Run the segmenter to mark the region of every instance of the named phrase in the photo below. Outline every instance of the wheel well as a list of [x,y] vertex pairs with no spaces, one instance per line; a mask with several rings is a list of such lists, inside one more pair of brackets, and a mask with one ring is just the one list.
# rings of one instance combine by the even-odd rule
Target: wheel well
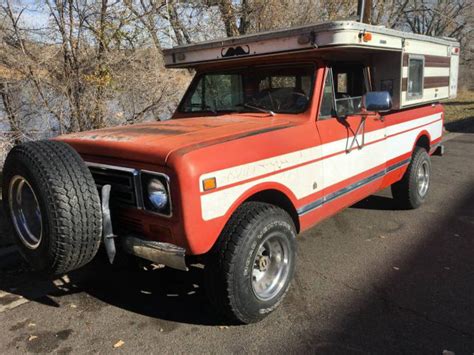
[[430,142],[429,138],[425,135],[422,135],[417,141],[415,145],[419,147],[425,148],[428,153],[430,150]]
[[297,232],[300,232],[300,227],[298,215],[296,209],[290,199],[282,192],[277,190],[272,189],[270,190],[265,190],[257,193],[248,198],[246,201],[256,201],[268,203],[279,207],[286,211],[291,217],[295,225]]

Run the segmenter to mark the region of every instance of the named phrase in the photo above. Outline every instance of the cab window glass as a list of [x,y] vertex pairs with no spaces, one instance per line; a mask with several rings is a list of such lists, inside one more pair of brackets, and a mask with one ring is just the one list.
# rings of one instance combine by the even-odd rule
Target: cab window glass
[[188,112],[210,111],[217,110],[227,110],[232,109],[232,107],[242,101],[243,97],[242,92],[242,79],[240,75],[236,74],[213,74],[211,75],[207,75],[200,80],[197,85],[194,92],[191,96],[188,106]]
[[222,112],[260,112],[291,113],[300,113],[305,111],[309,104],[312,91],[314,76],[314,67],[310,65],[289,65],[274,67],[255,67],[222,73],[208,73],[200,75],[193,86],[188,92],[179,108],[180,112],[207,112],[215,114]]
[[342,65],[344,64],[339,64],[333,67],[333,77],[335,81],[334,86],[336,89],[335,93],[336,109],[338,116],[345,116],[359,113],[361,111],[362,97],[367,91],[365,82],[364,69],[363,65],[352,64]]
[[321,104],[320,113],[319,117],[323,119],[332,117],[334,114],[334,99],[332,74],[331,71],[328,71],[325,82],[324,86],[322,99]]

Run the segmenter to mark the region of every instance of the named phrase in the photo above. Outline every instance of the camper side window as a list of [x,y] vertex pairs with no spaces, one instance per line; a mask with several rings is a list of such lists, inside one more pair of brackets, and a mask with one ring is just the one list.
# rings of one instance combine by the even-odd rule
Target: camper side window
[[409,58],[408,76],[408,80],[407,95],[409,99],[412,99],[421,97],[423,93],[424,67],[424,62],[423,58]]

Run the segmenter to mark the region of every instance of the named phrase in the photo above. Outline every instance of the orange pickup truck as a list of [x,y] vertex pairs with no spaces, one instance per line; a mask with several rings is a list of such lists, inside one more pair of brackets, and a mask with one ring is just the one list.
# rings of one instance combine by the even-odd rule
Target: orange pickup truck
[[50,274],[65,273],[89,263],[103,244],[111,262],[121,253],[186,271],[190,260],[204,264],[208,292],[213,305],[231,320],[245,323],[256,322],[275,309],[287,293],[295,268],[297,234],[363,198],[389,186],[401,208],[416,208],[426,200],[430,184],[430,154],[442,154],[443,109],[438,100],[456,95],[459,44],[452,40],[415,35],[353,22],[323,24],[174,48],[165,51],[166,65],[171,68],[194,68],[197,74],[171,120],[70,134],[52,140],[21,144],[11,151],[5,164],[3,181],[4,203],[12,224],[21,253],[37,269]]

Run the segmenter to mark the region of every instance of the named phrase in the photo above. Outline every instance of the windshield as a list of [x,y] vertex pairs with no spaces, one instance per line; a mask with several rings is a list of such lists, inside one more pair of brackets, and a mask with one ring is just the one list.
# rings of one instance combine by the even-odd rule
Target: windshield
[[303,65],[293,66],[289,65],[276,67],[256,67],[243,69],[236,71],[215,72],[199,75],[194,81],[180,107],[180,112],[191,113],[204,112],[216,114],[220,112],[257,112],[280,113],[300,113],[305,111],[309,104],[313,85],[314,69],[313,65]]

